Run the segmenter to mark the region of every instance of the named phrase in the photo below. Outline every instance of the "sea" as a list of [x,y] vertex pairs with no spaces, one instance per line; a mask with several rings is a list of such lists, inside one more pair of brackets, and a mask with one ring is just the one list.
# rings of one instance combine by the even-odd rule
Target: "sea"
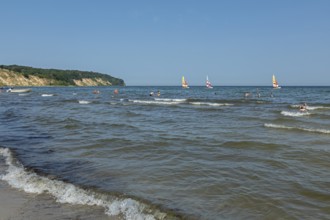
[[[215,87],[211,89],[195,86],[185,89],[174,86],[127,86],[123,87],[33,87],[31,93],[0,93],[0,179],[14,189],[33,194],[46,194],[51,196],[55,202],[79,207],[102,209],[105,215],[119,219],[194,219],[330,219],[330,87],[283,87],[279,90],[268,87]],[[307,111],[300,111],[298,106],[307,103]],[[113,94],[116,88],[119,94]]]

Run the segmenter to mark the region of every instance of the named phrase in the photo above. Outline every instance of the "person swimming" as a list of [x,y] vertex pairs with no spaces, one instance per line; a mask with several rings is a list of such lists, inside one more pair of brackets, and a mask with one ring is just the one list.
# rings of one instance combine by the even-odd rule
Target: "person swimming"
[[251,97],[251,93],[249,92],[245,92],[244,95],[245,98],[247,98]]
[[256,95],[259,99],[261,96],[261,95],[259,91],[259,88],[257,88],[256,91]]
[[305,104],[299,106],[299,110],[305,112],[303,111],[307,111],[307,103],[303,103]]

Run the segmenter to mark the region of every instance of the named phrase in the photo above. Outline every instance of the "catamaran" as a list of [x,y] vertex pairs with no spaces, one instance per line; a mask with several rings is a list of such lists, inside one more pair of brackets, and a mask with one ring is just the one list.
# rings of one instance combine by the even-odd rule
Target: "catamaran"
[[183,75],[182,77],[182,88],[187,89],[185,88],[189,88],[189,87]]
[[276,89],[280,89],[281,88],[278,84],[278,83],[276,79],[274,74],[272,77],[273,88]]
[[213,87],[211,83],[208,78],[208,75],[206,78],[206,86],[208,89],[212,89]]

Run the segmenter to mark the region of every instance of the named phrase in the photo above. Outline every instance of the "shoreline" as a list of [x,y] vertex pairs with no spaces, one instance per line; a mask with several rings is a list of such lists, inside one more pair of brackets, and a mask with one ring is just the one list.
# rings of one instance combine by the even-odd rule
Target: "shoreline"
[[[9,148],[0,148],[0,220],[43,219],[43,220],[64,219],[99,219],[104,220],[135,219],[154,219],[154,215],[148,212],[144,213],[145,206],[134,199],[114,197],[112,199],[91,191],[82,189],[78,186],[58,180],[50,179],[28,171],[17,161]],[[156,213],[162,217],[167,215],[164,213],[158,213],[156,209]],[[1,154],[4,158],[4,161],[1,160]]]
[[116,220],[121,219],[117,216],[109,216],[104,213],[104,209],[99,207],[94,206],[78,205],[64,204],[56,202],[54,198],[44,193],[39,195],[37,194],[33,194],[20,191],[11,187],[4,181],[0,179],[0,220],[34,220],[38,219],[47,220],[70,219],[85,219]]

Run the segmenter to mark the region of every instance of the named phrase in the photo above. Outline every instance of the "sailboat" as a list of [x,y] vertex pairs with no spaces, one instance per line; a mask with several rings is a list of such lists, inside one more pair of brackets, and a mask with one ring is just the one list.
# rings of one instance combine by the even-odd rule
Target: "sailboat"
[[211,83],[208,78],[208,75],[206,78],[206,86],[208,89],[212,89],[213,87]]
[[182,88],[187,89],[185,88],[189,88],[189,87],[183,75],[182,77]]
[[273,88],[276,89],[280,89],[281,88],[278,84],[278,83],[276,79],[274,74],[272,77]]

